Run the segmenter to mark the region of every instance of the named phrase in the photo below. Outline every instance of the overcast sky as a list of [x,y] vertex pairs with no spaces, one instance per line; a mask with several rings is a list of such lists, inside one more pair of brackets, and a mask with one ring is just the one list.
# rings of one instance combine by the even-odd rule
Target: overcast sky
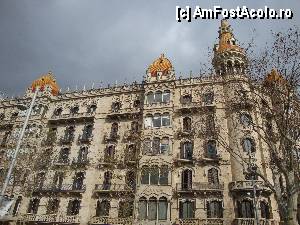
[[[119,84],[136,80],[140,82],[149,64],[163,52],[172,62],[177,75],[187,75],[191,71],[195,74],[199,73],[200,62],[206,62],[208,48],[217,42],[218,29],[221,20],[195,20],[190,23],[184,22],[178,23],[175,18],[176,5],[183,7],[187,5],[211,8],[215,5],[219,5],[224,8],[234,8],[244,5],[255,8],[262,8],[266,5],[274,9],[289,8],[293,10],[294,16],[293,20],[230,20],[236,38],[241,42],[247,42],[254,36],[259,44],[270,40],[272,30],[276,31],[285,30],[291,26],[300,24],[300,0],[287,0],[265,1],[261,0],[245,1],[234,0],[230,1],[194,0],[189,1],[161,0],[134,0],[129,1],[121,0],[25,0],[0,0],[0,90],[8,95],[21,95],[34,79],[51,70],[55,75],[59,84],[63,91],[68,87],[82,89],[84,84],[89,88],[94,81],[96,88],[103,81],[103,85],[114,84],[117,80]],[[251,32],[255,27],[256,33]]]

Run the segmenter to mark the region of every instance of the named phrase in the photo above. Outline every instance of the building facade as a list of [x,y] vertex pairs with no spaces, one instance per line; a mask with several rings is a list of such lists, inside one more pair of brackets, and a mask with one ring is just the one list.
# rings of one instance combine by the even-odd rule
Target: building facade
[[[237,88],[249,89],[247,76],[244,71],[247,66],[247,58],[243,49],[238,46],[228,22],[223,19],[219,32],[219,44],[215,46],[213,63],[215,75],[205,77],[177,78],[171,62],[163,54],[148,67],[143,83],[63,93],[59,93],[57,84],[51,73],[35,81],[22,98],[4,99],[0,101],[0,139],[1,143],[0,160],[0,175],[2,184],[26,113],[19,105],[30,103],[34,91],[38,91],[36,102],[29,120],[16,166],[8,187],[6,194],[14,199],[8,214],[2,217],[0,223],[7,224],[120,224],[186,224],[190,225],[253,224],[256,211],[260,224],[276,224],[279,219],[276,202],[271,192],[260,179],[245,175],[245,166],[223,146],[227,145],[245,159],[253,160],[267,176],[272,176],[265,163],[269,157],[262,144],[249,125],[248,120],[261,120],[260,112],[252,105],[237,106],[233,103],[240,97],[236,95]],[[253,184],[257,190],[257,197],[253,200]]]

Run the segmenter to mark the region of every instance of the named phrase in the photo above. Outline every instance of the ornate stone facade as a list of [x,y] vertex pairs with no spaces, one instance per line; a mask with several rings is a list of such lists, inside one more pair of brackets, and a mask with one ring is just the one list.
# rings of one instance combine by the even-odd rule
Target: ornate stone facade
[[[1,142],[0,161],[1,183],[6,172],[7,165],[26,114],[18,108],[20,104],[29,104],[33,91],[40,89],[23,143],[13,178],[7,191],[7,196],[14,195],[15,200],[10,210],[10,214],[2,218],[0,223],[7,224],[23,223],[28,224],[152,224],[187,224],[191,225],[254,224],[254,216],[252,195],[253,183],[243,174],[244,167],[216,140],[221,135],[227,144],[247,157],[251,156],[266,174],[270,173],[265,165],[268,157],[250,128],[245,125],[244,119],[238,127],[233,126],[234,121],[239,121],[236,111],[245,112],[245,118],[261,119],[254,105],[234,106],[237,96],[235,92],[238,87],[248,88],[248,79],[244,69],[247,65],[247,59],[243,50],[237,45],[228,21],[222,21],[219,33],[220,42],[215,47],[215,54],[213,62],[216,72],[215,76],[177,79],[171,63],[163,54],[149,66],[143,83],[105,88],[63,93],[58,94],[58,86],[50,73],[44,80],[35,81],[22,99],[0,100],[0,138]],[[258,187],[257,207],[260,224],[277,224],[278,218],[277,206],[272,194],[260,179],[253,182]],[[245,136],[250,137],[249,142],[255,151],[243,152],[242,143],[238,149],[232,143],[241,141]],[[228,111],[229,106],[233,106],[235,110]]]

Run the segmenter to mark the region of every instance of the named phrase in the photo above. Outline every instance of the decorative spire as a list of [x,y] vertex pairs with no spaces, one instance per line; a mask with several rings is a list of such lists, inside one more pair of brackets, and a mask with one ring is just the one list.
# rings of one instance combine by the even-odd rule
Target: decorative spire
[[233,74],[237,73],[242,74],[244,73],[247,64],[247,60],[244,49],[237,45],[236,40],[234,36],[233,31],[227,20],[221,20],[221,25],[218,32],[219,34],[219,43],[214,46],[214,57],[212,62],[216,72],[218,75]]

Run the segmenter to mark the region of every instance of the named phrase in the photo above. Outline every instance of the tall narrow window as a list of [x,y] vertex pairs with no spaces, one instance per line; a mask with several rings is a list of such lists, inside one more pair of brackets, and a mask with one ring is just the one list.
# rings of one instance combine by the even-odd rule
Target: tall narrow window
[[168,137],[164,137],[164,139],[163,137],[161,141],[160,152],[162,154],[167,154],[169,150],[169,139]]
[[150,184],[153,185],[157,185],[159,181],[159,168],[156,166],[155,166],[151,168],[150,173]]
[[211,201],[207,202],[207,218],[222,218],[223,216],[223,211],[222,202],[220,201]]
[[170,117],[168,113],[164,113],[162,116],[162,126],[170,126]]
[[134,203],[131,201],[120,201],[119,204],[118,217],[120,218],[124,218],[129,217],[133,215],[133,207]]
[[62,172],[56,172],[54,176],[53,183],[54,188],[59,189],[61,189],[63,181],[64,175]]
[[160,138],[155,138],[157,137],[153,138],[152,147],[152,153],[156,155],[157,154],[160,152]]
[[148,211],[148,219],[151,220],[156,220],[157,216],[157,199],[153,197],[152,196],[149,200]]
[[168,90],[164,91],[164,92],[162,96],[162,102],[165,102],[166,103],[170,101],[170,92],[171,91]]
[[73,185],[73,190],[82,190],[83,188],[84,173],[82,172],[79,172],[78,174],[77,172],[74,178]]
[[146,198],[143,198],[143,197],[139,199],[138,210],[138,216],[140,220],[144,220],[147,219],[147,202]]
[[99,202],[101,201],[97,201],[96,216],[99,217],[109,216],[110,204],[111,203],[107,200],[102,200],[104,201]]
[[112,137],[117,136],[118,130],[118,123],[113,123],[111,129],[111,135]]
[[81,163],[87,162],[87,160],[88,148],[86,147],[81,147],[79,151],[78,158],[78,162]]
[[187,200],[185,201],[180,201],[179,204],[179,218],[182,219],[186,219],[195,218],[195,202],[193,201]]
[[165,197],[161,197],[159,200],[158,205],[158,219],[161,220],[167,220],[167,219],[168,203],[166,198]]
[[270,219],[270,211],[269,206],[266,202],[262,201],[260,202],[261,214],[261,218]]
[[190,142],[185,142],[181,144],[181,159],[185,159],[192,160],[193,154],[193,144]]
[[217,156],[216,141],[213,140],[209,140],[207,143],[207,157],[213,159],[215,159]]
[[67,214],[70,215],[77,215],[79,214],[80,206],[81,201],[77,199],[73,200],[71,200],[69,201]]
[[109,190],[111,186],[112,174],[110,171],[106,171],[104,174],[103,187],[104,190]]
[[212,168],[208,170],[208,183],[212,185],[218,185],[219,183],[218,170],[216,168]]
[[153,127],[153,118],[151,114],[147,114],[149,115],[146,115],[144,122],[144,126],[146,129],[149,128]]
[[63,148],[60,153],[58,161],[60,163],[68,163],[69,161],[69,148]]
[[192,125],[191,118],[187,117],[186,117],[184,118],[183,119],[183,131],[186,132],[190,132],[192,129]]
[[244,151],[248,153],[255,152],[255,147],[254,140],[250,138],[244,138],[242,142],[243,147]]
[[192,188],[192,171],[188,169],[184,170],[182,172],[182,189],[185,190],[191,190]]
[[40,199],[35,198],[30,200],[28,208],[27,213],[36,214],[37,214],[38,209],[40,201]]
[[143,166],[141,172],[141,184],[149,184],[149,178],[150,172],[148,167],[147,166]]
[[213,104],[214,99],[214,95],[213,92],[207,92],[209,93],[205,93],[203,96],[203,101],[205,105],[208,105]]
[[106,161],[107,159],[108,161],[113,159],[114,157],[115,151],[115,147],[114,145],[110,145],[106,147],[105,157]]
[[254,218],[254,211],[253,202],[249,200],[244,200],[240,202],[238,202],[238,214],[239,218]]
[[154,96],[153,92],[149,92],[147,95],[147,102],[148,104],[152,104],[154,101]]
[[160,185],[168,185],[168,177],[169,173],[168,166],[162,166],[160,169],[160,179],[159,181]]
[[59,200],[55,198],[54,199],[50,198],[48,202],[47,208],[47,212],[45,213],[50,214],[56,214],[58,212],[59,204]]
[[15,203],[13,210],[12,215],[15,216],[18,214],[22,200],[22,197],[20,196],[19,195]]
[[153,121],[153,127],[161,127],[162,123],[161,125],[162,120],[161,122],[161,118],[160,114],[154,114]]
[[183,95],[181,98],[181,103],[183,104],[187,104],[192,102],[192,96],[188,94],[187,95]]

